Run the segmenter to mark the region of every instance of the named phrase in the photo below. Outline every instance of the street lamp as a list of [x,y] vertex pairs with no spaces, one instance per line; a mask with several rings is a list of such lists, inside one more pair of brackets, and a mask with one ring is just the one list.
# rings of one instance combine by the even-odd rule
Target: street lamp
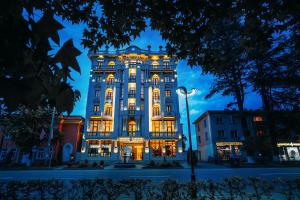
[[180,87],[178,87],[177,92],[180,96],[181,95],[185,96],[186,108],[187,112],[188,128],[189,140],[189,144],[191,164],[191,181],[193,182],[197,181],[196,180],[194,169],[194,164],[193,155],[192,146],[191,137],[190,122],[189,109],[188,102],[188,98],[196,93],[196,89],[194,87],[191,91],[187,91],[186,87],[182,86]]

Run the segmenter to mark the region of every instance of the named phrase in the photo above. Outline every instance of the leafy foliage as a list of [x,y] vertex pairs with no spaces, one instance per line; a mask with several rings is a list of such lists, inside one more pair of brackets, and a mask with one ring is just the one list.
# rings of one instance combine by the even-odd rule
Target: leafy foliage
[[[71,112],[76,101],[80,96],[79,91],[73,89],[68,81],[71,77],[70,74],[71,70],[80,71],[76,58],[80,53],[78,49],[74,47],[72,40],[65,42],[59,50],[53,55],[51,55],[52,46],[61,44],[58,31],[64,28],[62,24],[55,19],[55,14],[71,19],[68,15],[72,14],[82,3],[75,2],[71,4],[64,2],[65,5],[58,6],[58,2],[50,1],[37,2],[32,0],[26,1],[13,0],[6,2],[1,2],[0,15],[1,38],[0,43],[1,47],[0,60],[0,95],[9,111],[17,110],[19,105],[25,105],[30,108],[36,108],[39,106],[55,106],[59,112]],[[74,22],[78,17],[74,17],[72,19]]]

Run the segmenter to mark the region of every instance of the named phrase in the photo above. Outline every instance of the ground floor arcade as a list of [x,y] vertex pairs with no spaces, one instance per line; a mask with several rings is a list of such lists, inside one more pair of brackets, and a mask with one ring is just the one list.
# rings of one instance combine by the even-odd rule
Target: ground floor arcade
[[143,138],[133,138],[121,137],[116,140],[106,139],[108,140],[97,140],[95,139],[91,140],[87,140],[85,149],[82,149],[82,158],[89,160],[125,160],[123,159],[136,161],[149,160],[157,160],[161,159],[166,158],[177,160],[181,160],[182,149],[182,145],[180,141],[173,139],[160,139],[146,140]]

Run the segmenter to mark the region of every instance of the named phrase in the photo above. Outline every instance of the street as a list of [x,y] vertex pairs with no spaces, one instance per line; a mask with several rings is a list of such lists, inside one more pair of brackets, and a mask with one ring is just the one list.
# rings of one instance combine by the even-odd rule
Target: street
[[[95,178],[105,179],[110,178],[114,180],[129,179],[150,179],[155,182],[160,181],[166,179],[175,179],[182,182],[190,180],[190,169],[141,169],[140,170],[134,169],[107,169],[79,170],[62,170],[58,169],[48,170],[22,170],[0,171],[0,181],[17,180],[44,179],[60,179],[64,180],[81,179],[97,179]],[[206,180],[210,179],[215,180],[219,180],[226,177],[235,176],[239,176],[245,178],[252,176],[261,177],[261,178],[270,180],[274,178],[280,177],[289,179],[300,178],[300,168],[294,168],[224,168],[206,169],[200,168],[195,170],[197,180],[203,179]]]

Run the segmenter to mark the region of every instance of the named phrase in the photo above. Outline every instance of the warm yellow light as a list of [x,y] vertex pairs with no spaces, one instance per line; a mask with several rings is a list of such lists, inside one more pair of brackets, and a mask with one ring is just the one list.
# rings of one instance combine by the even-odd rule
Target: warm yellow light
[[98,58],[104,58],[104,56],[102,55],[98,55]]
[[158,60],[159,58],[159,56],[155,55],[154,55],[150,58],[153,60]]
[[182,147],[178,147],[178,152],[180,153],[184,152],[183,151]]
[[136,68],[130,68],[129,70],[129,74],[134,74],[135,76],[136,72]]
[[136,83],[128,83],[128,89],[133,88],[131,89],[136,89]]
[[118,153],[118,147],[114,147],[114,152],[115,154]]
[[159,65],[159,63],[160,62],[154,61],[150,64],[155,65]]
[[149,147],[146,147],[145,149],[145,153],[147,153],[148,155],[149,151]]
[[110,66],[114,66],[115,64],[115,62],[113,61],[109,61],[107,65]]
[[165,147],[164,146],[162,149],[162,151],[165,155],[166,151]]
[[182,135],[180,133],[179,136],[179,140],[182,139]]
[[277,143],[277,147],[288,146],[300,146],[300,143],[294,143],[290,142],[292,143]]
[[230,145],[243,145],[243,143],[241,142],[216,142],[216,146],[224,146],[227,145],[225,146]]
[[135,104],[136,100],[135,98],[128,98],[128,104]]

